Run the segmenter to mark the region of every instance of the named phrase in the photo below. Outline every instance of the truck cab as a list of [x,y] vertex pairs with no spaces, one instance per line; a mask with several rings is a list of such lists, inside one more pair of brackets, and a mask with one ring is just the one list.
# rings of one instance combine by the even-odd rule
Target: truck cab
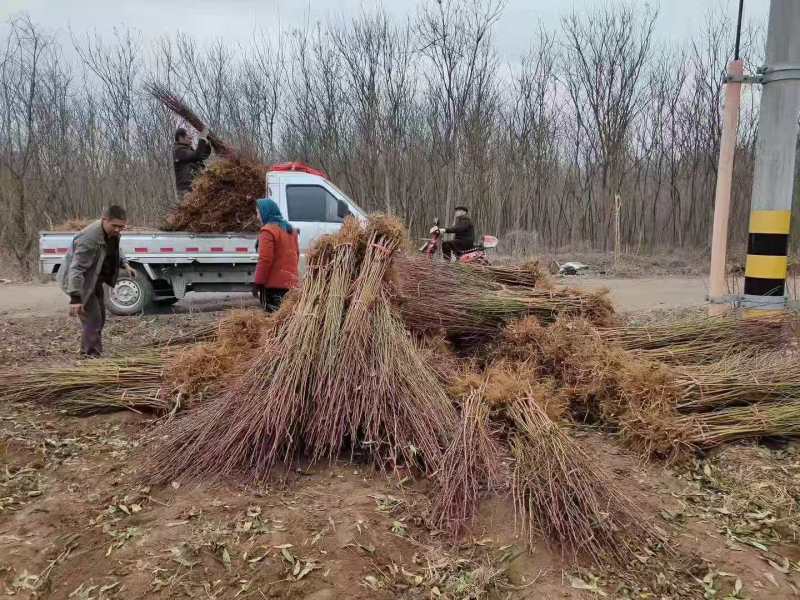
[[352,216],[362,220],[366,220],[366,213],[329,180],[323,172],[299,163],[285,163],[274,167],[267,173],[267,194],[277,203],[286,219],[299,231],[300,241],[301,262],[304,262],[304,255],[317,238],[323,235],[337,232],[345,218]]
[[[120,244],[129,262],[138,272],[133,279],[126,272],[121,273],[116,287],[107,294],[107,308],[116,315],[131,315],[147,310],[154,304],[173,304],[190,292],[226,292],[249,291],[258,258],[256,247],[258,233],[226,232],[196,234],[188,232],[169,232],[132,230],[123,232]],[[283,163],[272,167],[266,175],[267,195],[277,203],[286,219],[300,232],[300,271],[304,271],[307,251],[320,236],[337,232],[348,215],[364,221],[367,214],[329,180],[325,173],[300,163]],[[40,232],[40,271],[46,274],[57,274],[77,232],[45,232]]]

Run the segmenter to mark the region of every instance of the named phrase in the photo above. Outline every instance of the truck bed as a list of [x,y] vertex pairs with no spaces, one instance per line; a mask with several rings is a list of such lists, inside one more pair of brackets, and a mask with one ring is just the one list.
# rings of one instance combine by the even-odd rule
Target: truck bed
[[[258,233],[248,233],[195,234],[187,232],[169,232],[138,230],[123,233],[121,237],[121,247],[128,259],[144,264],[184,264],[189,263],[226,264],[253,263],[257,262],[257,253],[255,247]],[[55,273],[69,249],[73,238],[79,232],[59,232],[41,231],[40,236],[40,270],[44,273]]]

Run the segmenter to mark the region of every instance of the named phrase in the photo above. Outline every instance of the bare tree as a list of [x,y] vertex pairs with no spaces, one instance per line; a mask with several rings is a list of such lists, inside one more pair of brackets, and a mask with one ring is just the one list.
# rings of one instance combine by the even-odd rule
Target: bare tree
[[431,68],[426,70],[427,96],[434,141],[438,148],[446,175],[445,196],[445,212],[449,215],[453,208],[459,164],[458,148],[472,103],[478,102],[489,84],[496,60],[491,43],[491,29],[502,13],[503,0],[472,0],[466,4],[452,0],[440,0],[433,4],[423,4],[417,19],[419,52],[428,59]]
[[0,228],[0,243],[11,252],[21,268],[25,268],[35,247],[36,233],[68,170],[69,149],[64,145],[69,136],[67,129],[69,125],[68,91],[70,82],[70,73],[59,60],[59,54],[53,40],[42,32],[25,16],[11,21],[8,25],[8,34],[0,61],[0,208],[3,216]]
[[[527,55],[500,66],[491,37],[504,5],[501,0],[443,0],[424,3],[411,21],[395,22],[383,11],[364,10],[350,19],[316,23],[270,38],[260,35],[240,47],[176,34],[145,45],[137,34],[122,29],[109,36],[72,36],[80,61],[71,72],[61,60],[61,46],[26,17],[0,25],[0,251],[11,254],[22,270],[35,266],[36,231],[71,216],[93,216],[110,198],[126,203],[136,224],[157,225],[174,199],[170,153],[174,128],[182,123],[142,91],[141,84],[153,78],[168,83],[214,127],[261,161],[302,160],[321,167],[365,209],[396,213],[420,236],[434,217],[449,216],[456,201],[471,205],[477,228],[499,234],[509,250],[524,254],[550,247],[607,248],[612,238],[613,198],[621,195],[620,240],[623,249],[639,252],[677,246],[704,249],[710,231],[723,78],[732,43],[729,25],[715,13],[687,44],[657,44],[653,35],[657,14],[614,0],[592,14],[567,14],[558,30],[537,29]],[[758,89],[746,90],[736,157],[732,223],[746,222],[757,126]],[[747,26],[742,47],[752,67],[760,62],[763,30]],[[746,226],[733,227],[733,247],[746,239]]]
[[563,68],[566,85],[584,131],[590,141],[595,160],[600,162],[602,191],[605,197],[605,205],[597,207],[596,218],[604,225],[596,242],[608,244],[614,195],[621,194],[625,173],[625,154],[632,126],[644,104],[645,96],[641,82],[650,57],[652,39],[657,13],[640,13],[628,4],[608,5],[583,16],[573,13],[563,19],[563,31],[566,38]]

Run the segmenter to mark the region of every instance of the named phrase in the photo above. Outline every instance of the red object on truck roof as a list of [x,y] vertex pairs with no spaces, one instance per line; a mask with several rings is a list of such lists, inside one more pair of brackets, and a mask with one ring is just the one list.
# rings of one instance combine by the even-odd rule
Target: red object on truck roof
[[293,171],[298,172],[303,172],[319,176],[324,178],[329,179],[326,173],[320,169],[316,169],[302,162],[286,162],[273,165],[269,167],[269,171],[278,171],[289,172]]

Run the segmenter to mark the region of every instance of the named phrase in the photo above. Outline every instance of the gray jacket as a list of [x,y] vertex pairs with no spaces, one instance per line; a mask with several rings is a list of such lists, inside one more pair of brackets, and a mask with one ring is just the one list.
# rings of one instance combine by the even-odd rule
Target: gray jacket
[[[98,220],[86,227],[74,237],[70,248],[59,271],[58,280],[63,291],[70,296],[80,295],[81,303],[85,304],[94,291],[106,254],[106,242],[101,220]],[[124,267],[127,263],[120,245],[119,253],[120,267]],[[116,284],[117,274],[115,271],[112,284]]]

